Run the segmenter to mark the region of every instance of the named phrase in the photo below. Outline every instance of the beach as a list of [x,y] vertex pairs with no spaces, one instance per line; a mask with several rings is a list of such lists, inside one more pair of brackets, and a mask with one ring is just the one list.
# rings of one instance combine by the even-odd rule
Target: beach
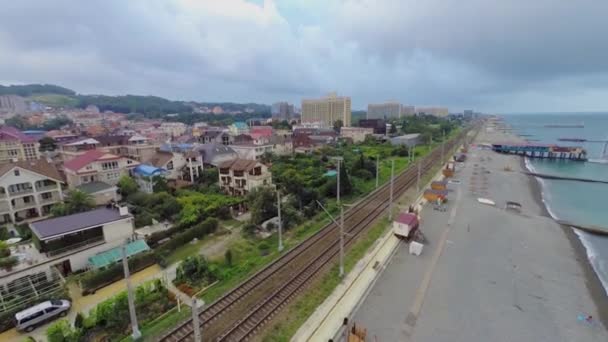
[[[541,189],[536,179],[525,174],[521,157],[497,154],[491,151],[472,148],[467,162],[457,169],[456,177],[461,184],[450,184],[448,212],[437,212],[427,205],[421,213],[421,229],[429,240],[422,255],[417,257],[408,254],[406,245],[401,246],[353,317],[356,323],[368,329],[368,337],[381,341],[608,341],[606,326],[606,295],[597,276],[587,261],[584,247],[569,227],[562,227],[551,218],[542,202]],[[476,142],[487,142],[513,140],[513,136],[500,132],[481,131]],[[521,213],[504,209],[507,201],[521,203]],[[493,206],[478,203],[480,197],[491,199],[497,205]]]

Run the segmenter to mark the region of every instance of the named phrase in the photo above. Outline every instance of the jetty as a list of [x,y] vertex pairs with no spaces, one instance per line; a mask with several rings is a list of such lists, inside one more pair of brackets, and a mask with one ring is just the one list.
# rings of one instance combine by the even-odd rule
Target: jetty
[[582,225],[578,224],[565,220],[556,220],[556,222],[562,225],[565,225],[573,227],[590,233],[601,235],[608,235],[608,229],[607,227],[603,227],[592,225]]
[[593,183],[599,183],[608,184],[608,180],[601,180],[585,178],[573,177],[562,176],[546,174],[542,173],[530,172],[524,172],[525,174],[536,177],[548,179],[562,180],[575,181]]
[[494,143],[492,146],[492,150],[499,153],[520,155],[532,158],[557,159],[566,160],[583,161],[587,161],[586,150],[581,147],[571,146],[561,146],[549,144],[521,143]]

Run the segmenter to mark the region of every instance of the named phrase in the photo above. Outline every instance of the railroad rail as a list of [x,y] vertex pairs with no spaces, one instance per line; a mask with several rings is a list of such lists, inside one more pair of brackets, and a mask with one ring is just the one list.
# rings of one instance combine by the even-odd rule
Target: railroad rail
[[[306,286],[316,276],[332,264],[339,250],[339,227],[330,223],[302,242],[291,249],[212,303],[199,314],[199,320],[204,332],[204,340],[231,341],[243,341],[248,339]],[[345,245],[349,246],[381,216],[389,205],[390,182],[387,182],[351,207],[345,214],[344,222],[346,235]],[[180,324],[162,337],[161,342],[193,341],[193,326],[191,319]],[[394,193],[396,199],[415,183],[417,176],[417,168],[411,166],[394,178]],[[436,148],[420,161],[423,173],[429,171],[440,159],[441,148]],[[468,130],[466,130],[445,144],[448,151],[455,146],[465,137]]]

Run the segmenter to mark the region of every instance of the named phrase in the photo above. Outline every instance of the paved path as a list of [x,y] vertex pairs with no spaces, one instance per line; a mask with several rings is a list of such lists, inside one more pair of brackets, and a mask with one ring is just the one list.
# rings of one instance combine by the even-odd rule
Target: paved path
[[[462,184],[451,186],[450,209],[447,213],[424,209],[422,215],[422,229],[430,242],[420,257],[409,256],[405,247],[401,247],[355,315],[354,321],[367,328],[370,340],[387,341],[455,342],[486,341],[499,342],[506,341],[608,341],[608,334],[600,322],[589,324],[577,320],[578,314],[597,316],[597,309],[586,287],[583,271],[577,262],[575,253],[560,226],[547,217],[542,216],[543,211],[531,195],[527,176],[519,173],[501,171],[507,165],[517,171],[520,164],[516,157],[499,155],[486,151],[473,150],[465,168],[456,173]],[[523,205],[522,214],[517,214],[503,209],[506,201],[517,201]],[[498,207],[485,206],[477,202],[478,197],[492,198]]]

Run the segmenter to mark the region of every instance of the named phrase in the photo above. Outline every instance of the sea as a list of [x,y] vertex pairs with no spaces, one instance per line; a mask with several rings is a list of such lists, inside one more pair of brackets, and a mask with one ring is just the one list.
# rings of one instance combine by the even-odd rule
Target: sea
[[[608,140],[608,112],[606,113],[575,113],[509,114],[501,115],[512,128],[515,134],[520,134],[525,139],[535,140],[530,143],[556,144],[567,146],[584,146],[589,160],[608,158],[608,156],[603,156],[604,142],[562,142],[558,138],[580,138],[590,140]],[[546,179],[540,179],[543,201],[552,218],[565,220],[582,225],[595,225],[608,228],[608,184]],[[608,164],[572,161],[535,159],[526,158],[526,166],[530,171],[555,175],[595,179],[608,181]],[[573,229],[585,247],[590,262],[608,295],[608,237]],[[584,124],[584,128],[546,128],[546,124]]]

